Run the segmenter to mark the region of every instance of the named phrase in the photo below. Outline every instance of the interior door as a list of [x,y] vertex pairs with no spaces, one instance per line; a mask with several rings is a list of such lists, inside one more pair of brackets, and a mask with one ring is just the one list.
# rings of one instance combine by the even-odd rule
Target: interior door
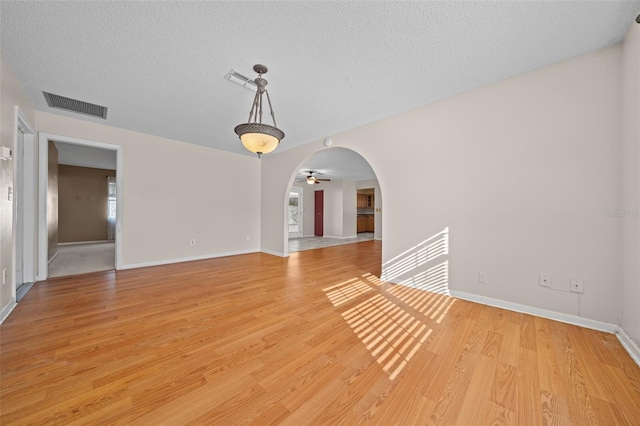
[[24,207],[23,194],[24,182],[23,178],[24,174],[23,168],[24,142],[24,133],[22,128],[18,127],[18,139],[14,157],[16,171],[15,174],[15,187],[13,192],[14,196],[15,209],[14,213],[15,229],[15,283],[16,289],[22,285],[24,281],[23,276],[24,250],[24,240],[23,213]]
[[323,236],[323,225],[324,221],[323,217],[324,203],[324,191],[322,190],[315,191],[314,216],[314,236]]

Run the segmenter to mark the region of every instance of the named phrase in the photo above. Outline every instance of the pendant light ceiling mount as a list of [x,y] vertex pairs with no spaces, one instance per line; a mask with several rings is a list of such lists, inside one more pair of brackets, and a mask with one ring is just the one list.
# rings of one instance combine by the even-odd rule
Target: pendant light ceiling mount
[[[254,81],[257,87],[256,92],[249,116],[248,122],[239,125],[235,127],[234,131],[239,136],[244,147],[250,151],[256,153],[260,159],[262,154],[269,153],[276,149],[281,139],[284,139],[284,132],[277,127],[273,110],[269,94],[266,88],[268,82],[261,76],[267,73],[268,69],[265,65],[257,64],[252,68],[259,75]],[[273,126],[262,123],[263,107],[262,98],[265,93],[273,122]]]

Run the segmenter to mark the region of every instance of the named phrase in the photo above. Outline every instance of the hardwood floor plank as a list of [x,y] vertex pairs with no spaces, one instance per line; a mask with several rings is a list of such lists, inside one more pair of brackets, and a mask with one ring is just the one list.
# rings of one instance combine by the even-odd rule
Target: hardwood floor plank
[[533,426],[543,424],[541,394],[538,369],[537,355],[536,351],[520,347],[519,349],[516,376],[516,407],[515,412],[516,424],[525,424]]
[[450,296],[380,281],[381,242],[371,241],[295,253],[287,259],[260,253],[130,270],[57,278],[37,283],[0,327],[0,421],[1,425],[52,424],[140,425],[155,424],[309,424],[382,425],[438,423],[445,424],[640,424],[640,370],[613,335],[456,299]]

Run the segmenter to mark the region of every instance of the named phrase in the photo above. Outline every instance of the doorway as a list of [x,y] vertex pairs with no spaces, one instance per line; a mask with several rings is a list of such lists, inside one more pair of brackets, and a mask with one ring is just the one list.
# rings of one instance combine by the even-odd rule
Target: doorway
[[[122,147],[114,145],[56,135],[41,133],[39,137],[40,159],[40,171],[39,194],[40,203],[38,224],[39,234],[39,279],[43,280],[52,276],[64,276],[110,269],[120,269],[122,261],[122,214],[123,208],[122,197]],[[69,191],[65,195],[61,186],[64,180],[71,182],[72,191],[83,192],[78,197]],[[58,213],[69,216],[65,220],[73,225],[58,229]],[[50,188],[51,168],[55,168],[56,193],[52,194]],[[71,203],[64,208],[57,203],[64,203],[65,198]],[[79,217],[72,216],[80,211],[85,212]],[[88,220],[91,212],[98,212],[93,214],[93,221]],[[73,204],[82,201],[82,205]],[[96,226],[96,214],[99,222]],[[56,258],[51,254],[57,252]]]
[[303,234],[303,192],[302,188],[292,187],[289,193],[289,209],[288,226],[289,238],[300,238]]

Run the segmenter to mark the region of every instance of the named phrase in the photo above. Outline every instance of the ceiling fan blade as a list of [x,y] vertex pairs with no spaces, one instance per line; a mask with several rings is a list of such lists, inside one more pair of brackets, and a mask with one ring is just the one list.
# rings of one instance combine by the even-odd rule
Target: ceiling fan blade
[[329,179],[317,179],[316,177],[316,181],[332,181]]

